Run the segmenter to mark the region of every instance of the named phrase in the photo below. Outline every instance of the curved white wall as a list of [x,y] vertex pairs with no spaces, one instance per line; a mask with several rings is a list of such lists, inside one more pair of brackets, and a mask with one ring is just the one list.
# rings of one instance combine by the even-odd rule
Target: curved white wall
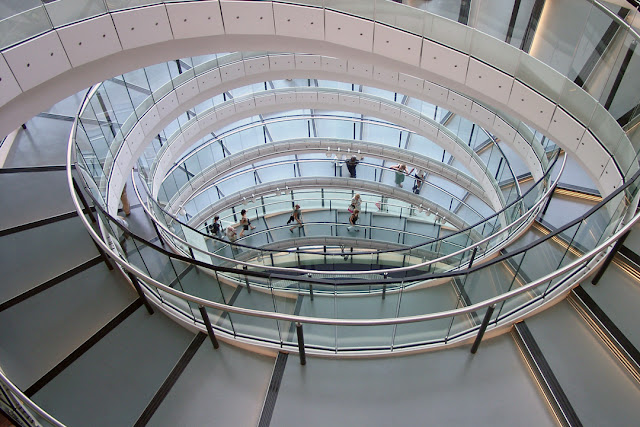
[[[5,134],[55,102],[95,82],[144,66],[177,58],[215,52],[259,50],[320,53],[338,58],[334,63],[322,65],[365,77],[407,75],[409,83],[413,76],[461,91],[527,122],[553,139],[557,144],[576,157],[598,184],[604,196],[619,186],[622,180],[616,164],[592,134],[553,101],[541,95],[513,77],[487,64],[492,63],[491,53],[474,52],[475,58],[427,39],[370,21],[325,9],[267,2],[202,1],[200,2],[163,4],[116,12],[58,29],[4,51],[0,62],[0,134]],[[633,163],[627,154],[633,151],[628,138],[623,137],[617,160],[624,168]],[[501,54],[522,55],[515,49],[501,42]],[[577,95],[593,100],[576,85]],[[583,112],[576,111],[575,117],[584,117]],[[548,73],[550,69],[542,64],[537,64]],[[563,106],[571,112],[573,104]],[[616,121],[607,116],[606,121]]]

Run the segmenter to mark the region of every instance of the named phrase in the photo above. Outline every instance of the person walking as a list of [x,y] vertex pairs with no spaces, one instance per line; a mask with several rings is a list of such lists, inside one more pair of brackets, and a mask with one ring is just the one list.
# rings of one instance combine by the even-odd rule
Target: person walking
[[352,178],[356,178],[356,167],[359,162],[356,156],[352,156],[349,160],[346,161],[347,168],[350,174],[351,179]]
[[415,182],[412,190],[414,194],[419,194],[423,185],[425,178],[425,174],[424,172],[419,170],[415,173],[414,178],[415,176]]
[[247,217],[246,215],[247,213],[246,209],[242,209],[241,213],[241,217],[240,224],[243,228],[239,236],[240,237],[244,237],[244,232],[250,229],[253,230],[257,227],[252,226],[250,221]]
[[360,194],[356,193],[352,199],[349,208],[348,207],[349,212],[353,213],[356,210],[360,211],[361,209],[361,198]]
[[350,226],[347,227],[348,231],[354,231],[358,232],[360,230],[359,229],[356,224],[359,218],[359,213],[360,211],[356,209],[352,214],[349,219]]
[[300,205],[296,204],[289,220],[287,223],[288,224],[291,222],[298,222],[288,230],[293,233],[293,229],[297,227],[299,228],[303,226],[303,222],[302,222]]
[[413,168],[411,171],[407,172],[407,166],[404,164],[399,164],[391,167],[389,168],[395,171],[395,182],[397,187],[402,188],[404,180],[406,175],[410,175],[414,170]]

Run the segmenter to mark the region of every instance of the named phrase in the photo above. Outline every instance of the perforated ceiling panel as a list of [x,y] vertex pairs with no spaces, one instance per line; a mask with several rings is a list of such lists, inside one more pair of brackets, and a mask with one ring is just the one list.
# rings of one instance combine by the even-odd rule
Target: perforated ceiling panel
[[473,89],[485,94],[493,99],[506,104],[508,101],[513,83],[513,77],[507,75],[472,58],[471,57],[469,64],[466,81],[467,85]]
[[272,4],[271,2],[255,2],[233,1],[222,1],[221,6],[225,30],[226,34],[275,34]]
[[469,57],[466,55],[425,39],[423,42],[422,55],[420,66],[422,68],[441,75],[447,76],[457,82],[461,83],[465,83],[466,76]]
[[554,139],[560,141],[567,145],[570,150],[576,150],[585,132],[585,128],[560,108],[557,108],[552,118],[549,128],[549,132]]
[[224,34],[220,6],[217,1],[201,1],[185,3],[175,4],[168,3],[166,7],[174,37],[176,39],[200,37]]
[[423,38],[379,24],[375,24],[375,33],[373,49],[374,53],[380,54],[390,58],[399,60],[413,65],[418,66],[420,62],[420,54],[422,39]]
[[347,45],[356,49],[371,52],[373,48],[373,32],[374,24],[370,21],[358,18],[348,16],[327,10],[325,13],[325,40],[331,42],[342,45]]
[[90,62],[104,56],[123,50],[112,20],[110,16],[102,16],[65,27],[57,30],[65,50],[71,63],[75,67]]
[[70,69],[71,66],[58,36],[56,32],[49,33],[35,38],[3,52],[5,58],[14,75],[23,91],[30,89]]
[[275,21],[275,30],[277,35],[289,36],[324,40],[324,10],[317,8],[307,8],[295,5],[290,5],[274,3],[273,10]]
[[142,8],[134,9],[113,13],[112,15],[119,38],[124,49],[129,49],[169,40],[173,38],[166,9],[164,5],[158,5]]
[[539,94],[518,81],[515,80],[508,104],[512,108],[529,121],[542,130],[546,130],[548,127],[556,106],[551,102]]

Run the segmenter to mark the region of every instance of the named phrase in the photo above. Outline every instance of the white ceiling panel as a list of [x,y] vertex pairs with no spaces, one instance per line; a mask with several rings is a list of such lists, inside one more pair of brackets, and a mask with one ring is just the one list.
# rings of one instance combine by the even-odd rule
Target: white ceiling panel
[[356,61],[350,60],[348,63],[348,73],[352,75],[368,78],[372,78],[373,69],[373,65],[369,64],[361,63]]
[[[162,98],[157,104],[157,108],[159,115],[161,118],[165,117],[175,109],[178,107],[179,103],[178,98],[179,98],[175,91],[172,91]],[[196,86],[196,93],[197,91],[197,86],[194,81],[187,84],[192,84]]]
[[294,92],[292,93],[277,93],[276,96],[276,103],[279,104],[284,104],[295,103],[296,99],[296,93]]
[[609,161],[609,155],[590,132],[586,132],[578,146],[576,152],[575,152],[578,159],[591,173],[594,177],[600,177]]
[[337,105],[339,101],[339,99],[338,94],[332,93],[318,93],[318,100],[323,103],[328,104],[332,104]]
[[420,58],[422,38],[381,24],[375,24],[374,31],[374,37],[373,52],[394,59],[413,65],[418,66],[420,62]]
[[281,70],[290,70],[295,68],[295,55],[270,55],[269,57],[270,69],[274,71]]
[[482,126],[489,127],[493,126],[495,117],[494,113],[479,105],[473,102],[470,113],[471,117],[474,121]]
[[0,106],[5,104],[16,96],[20,94],[22,91],[18,83],[5,60],[4,56],[0,55]]
[[214,125],[217,121],[217,116],[215,111],[208,113],[204,116],[198,116],[198,120],[200,124],[200,128],[203,129],[209,128],[209,127]]
[[71,64],[75,67],[117,52],[122,50],[122,48],[113,21],[109,15],[91,19],[64,27],[57,30],[63,45]]
[[391,105],[383,103],[381,103],[380,108],[381,113],[385,114],[386,116],[390,116],[395,118],[399,118],[400,116],[400,110],[398,107]]
[[375,80],[380,81],[385,83],[394,84],[398,81],[399,73],[394,71],[389,70],[379,66],[375,66],[373,72],[373,77]]
[[572,151],[576,150],[585,132],[584,127],[563,110],[561,108],[557,108],[551,120],[549,127],[549,132],[554,140],[561,146],[566,149]]
[[277,35],[324,40],[324,10],[319,8],[313,8],[296,5],[290,5],[278,3],[273,3],[273,11],[275,19],[275,30]]
[[609,161],[606,166],[600,178],[600,183],[607,195],[622,185],[622,179],[613,159],[609,159]]
[[255,101],[253,98],[249,98],[235,103],[235,106],[236,112],[240,112],[245,111],[252,109],[255,109],[256,106]]
[[158,5],[112,13],[113,20],[121,43],[124,49],[130,49],[142,46],[154,44],[163,41],[171,40],[173,37],[166,9],[164,5]]
[[503,120],[499,117],[494,118],[494,128],[497,133],[502,135],[502,139],[507,142],[513,142],[516,134],[515,130]]
[[221,83],[221,79],[220,72],[218,68],[210,71],[197,77],[196,80],[200,91],[203,92],[216,86]]
[[470,113],[472,101],[471,100],[452,91],[449,91],[448,100],[450,105],[466,114]]
[[200,130],[200,123],[197,121],[192,121],[192,124],[184,130],[183,131],[183,136],[185,141],[190,141],[197,135]]
[[226,34],[275,34],[272,4],[271,2],[235,1],[222,1],[221,4],[224,23]]
[[428,81],[424,82],[423,92],[426,96],[433,100],[437,102],[446,102],[448,97],[448,90],[441,86],[435,84]]
[[420,118],[414,114],[411,113],[404,110],[401,110],[400,118],[406,123],[417,128],[420,124]]
[[365,51],[371,52],[373,48],[373,40],[374,22],[327,10],[325,12],[325,40],[334,43]]
[[274,94],[271,94],[267,95],[255,96],[255,103],[257,107],[260,107],[269,105],[273,105],[276,103],[275,96]]
[[246,75],[249,75],[266,72],[270,70],[270,65],[268,57],[263,57],[259,58],[252,58],[244,60],[244,67]]
[[471,58],[469,64],[467,73],[466,84],[470,87],[502,103],[507,104],[513,83],[513,77],[503,73],[485,64],[480,62],[475,59]]
[[6,61],[23,91],[30,89],[70,69],[71,65],[64,50],[57,33],[53,31],[20,44],[3,52]]
[[429,138],[433,140],[437,138],[438,132],[438,128],[435,126],[429,121],[422,119],[421,118],[419,125],[422,135]]
[[223,82],[227,82],[245,76],[245,71],[243,62],[234,63],[230,64],[220,67],[220,72],[221,78]]
[[177,88],[175,90],[178,99],[181,104],[191,99],[196,96],[199,92],[199,88],[196,80],[192,79],[183,84]]
[[216,116],[218,121],[225,119],[229,117],[234,114],[235,114],[235,104],[231,103],[219,108],[216,108]]
[[416,77],[401,73],[399,75],[399,85],[404,88],[421,93],[423,89],[424,85],[424,80]]
[[341,105],[354,106],[358,106],[360,103],[360,99],[358,96],[354,96],[341,94],[339,96],[339,104]]
[[296,69],[313,70],[318,70],[322,69],[322,57],[315,55],[295,55]]
[[422,56],[420,66],[424,69],[435,73],[441,76],[464,84],[466,77],[469,59],[470,58],[466,55],[425,39],[423,41]]
[[347,61],[343,59],[323,57],[322,60],[322,69],[326,71],[333,72],[344,72],[347,68]]
[[155,105],[148,110],[140,120],[140,123],[145,136],[149,136],[152,131],[154,126],[160,121],[160,116],[157,110],[157,106]]
[[381,102],[370,99],[365,98],[361,98],[360,101],[360,105],[365,108],[371,111],[377,112],[380,108],[380,103]]
[[518,81],[515,81],[509,100],[508,105],[515,110],[522,116],[535,125],[540,130],[546,130],[550,124],[551,118],[554,113],[556,105],[539,94]]
[[169,19],[173,33],[175,39],[180,39],[211,36],[224,34],[224,29],[219,5],[218,1],[200,1],[196,2],[172,3],[166,4]]
[[316,92],[302,92],[300,93],[296,93],[296,101],[298,102],[311,103],[311,102],[316,103],[318,98],[318,93]]

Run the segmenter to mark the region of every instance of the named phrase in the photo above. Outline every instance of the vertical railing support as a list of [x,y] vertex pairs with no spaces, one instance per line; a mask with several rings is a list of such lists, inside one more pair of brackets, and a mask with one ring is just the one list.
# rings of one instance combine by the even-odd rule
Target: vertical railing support
[[248,269],[247,265],[243,266],[243,270],[245,271],[244,280],[245,278],[245,283],[247,290],[248,293],[251,293],[251,289],[250,284],[248,278],[248,274],[247,276],[246,272]]
[[592,285],[597,285],[600,279],[601,279],[609,265],[632,230],[629,230],[618,239],[609,253],[606,258],[604,262],[592,280]]
[[211,322],[205,307],[201,305],[198,307],[206,327],[208,334],[215,350],[219,348],[219,344],[213,330]]
[[138,279],[135,275],[130,272],[127,272],[128,275],[136,291],[141,299],[147,310],[149,314],[154,314],[154,311],[152,307],[142,289]]
[[297,338],[298,342],[298,346],[300,358],[300,364],[302,365],[306,365],[306,358],[304,342],[303,329],[303,327],[301,323],[297,322],[296,325]]
[[[383,301],[386,297],[386,292],[387,284],[385,283],[383,283],[382,297]],[[383,275],[384,279],[386,280],[388,278],[388,274],[386,271]]]
[[190,247],[188,248],[191,258],[195,260],[195,257],[194,252],[192,248],[193,247]]
[[472,267],[474,260],[475,259],[478,247],[477,246],[473,248],[472,254],[469,263],[469,264],[467,268],[471,269],[470,268]]
[[[311,283],[309,283],[309,288],[310,298],[312,302],[314,299],[313,288],[313,284]],[[311,278],[313,274],[309,273],[307,274],[308,278]]]
[[549,196],[546,201],[543,209],[540,215],[541,217],[545,215],[550,204],[552,198],[555,192],[555,187],[554,189]]
[[165,244],[163,240],[155,222],[153,219],[154,218],[149,218],[150,221],[156,233],[160,243],[164,248]]
[[474,354],[477,352],[479,346],[495,308],[495,303],[487,308],[487,311],[484,318],[482,322],[477,336],[475,340],[471,349],[471,353]]

